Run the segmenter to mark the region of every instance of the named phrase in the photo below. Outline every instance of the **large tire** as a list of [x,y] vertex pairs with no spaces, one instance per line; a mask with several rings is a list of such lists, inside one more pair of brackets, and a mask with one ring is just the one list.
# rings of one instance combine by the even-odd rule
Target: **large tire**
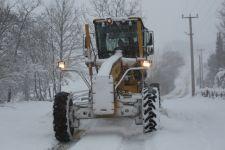
[[157,100],[159,104],[159,108],[161,108],[161,101],[160,88],[160,84],[158,83],[151,83],[150,86],[151,87],[156,91]]
[[158,115],[158,107],[159,105],[157,101],[156,91],[151,87],[147,87],[147,86],[143,88],[142,93],[142,108],[143,126],[143,132],[146,133],[152,132],[156,130],[159,122]]
[[74,132],[73,121],[74,123],[73,110],[73,103],[71,99],[69,97],[69,93],[63,92],[59,92],[55,97],[53,108],[53,123],[55,135],[56,139],[61,142],[69,142],[72,138]]

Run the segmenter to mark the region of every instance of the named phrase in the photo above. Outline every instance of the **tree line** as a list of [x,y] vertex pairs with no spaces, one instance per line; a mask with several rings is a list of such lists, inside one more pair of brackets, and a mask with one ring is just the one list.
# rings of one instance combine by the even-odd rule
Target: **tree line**
[[207,65],[208,67],[208,73],[205,80],[205,86],[211,88],[225,88],[225,44],[224,46],[225,38],[225,1],[224,1],[221,6],[222,6],[218,13],[219,14],[220,22],[218,26],[218,31],[216,41],[216,47],[214,52],[208,59]]
[[133,16],[141,14],[140,3],[138,0],[88,0],[90,5],[79,7],[74,0],[52,0],[51,5],[46,5],[40,0],[33,0],[29,1],[19,0],[15,2],[9,2],[6,0],[0,0],[0,94],[0,102],[11,101],[14,99],[31,100],[40,100],[52,99],[53,97],[60,89],[59,81],[60,73],[57,67],[57,62],[62,59],[69,62],[72,57],[77,57],[74,63],[80,63],[79,52],[82,46],[83,26],[84,23],[91,23],[92,18],[97,17],[106,17]]

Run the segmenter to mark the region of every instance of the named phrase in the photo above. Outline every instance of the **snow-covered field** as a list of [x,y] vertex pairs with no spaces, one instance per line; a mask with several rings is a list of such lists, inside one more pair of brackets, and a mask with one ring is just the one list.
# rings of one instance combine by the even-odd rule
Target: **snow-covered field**
[[[153,133],[146,135],[142,135],[142,127],[134,125],[133,121],[128,119],[124,120],[118,119],[106,119],[92,120],[83,122],[82,127],[86,129],[86,133],[79,142],[70,144],[67,148],[71,150],[182,150],[225,150],[225,100],[216,100],[200,98],[193,98],[187,97],[185,98],[164,100],[163,105],[163,109],[161,113],[161,125],[159,130]],[[20,102],[10,104],[0,105],[0,150],[44,150],[51,149],[57,144],[52,129],[52,102]]]

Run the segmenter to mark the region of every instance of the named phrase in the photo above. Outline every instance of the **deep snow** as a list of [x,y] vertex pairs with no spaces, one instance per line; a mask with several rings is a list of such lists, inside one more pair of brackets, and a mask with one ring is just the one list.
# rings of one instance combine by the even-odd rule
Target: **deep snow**
[[[146,135],[142,135],[142,127],[134,125],[133,120],[127,119],[106,119],[90,120],[82,122],[82,127],[86,129],[86,133],[78,143],[69,145],[70,150],[129,150],[188,150],[225,150],[225,101],[220,99],[216,100],[197,97],[196,98],[186,97],[187,98],[171,99],[167,99],[163,101],[163,108],[161,112],[161,125],[159,130],[153,133]],[[52,126],[52,102],[19,102],[10,104],[0,105],[0,149],[5,150],[44,150],[51,149],[57,142],[54,137]]]
[[43,150],[48,148],[52,146],[55,142],[53,135],[52,124],[52,102],[16,102],[18,103],[5,104],[5,105],[1,104],[0,107],[0,149],[3,150]]

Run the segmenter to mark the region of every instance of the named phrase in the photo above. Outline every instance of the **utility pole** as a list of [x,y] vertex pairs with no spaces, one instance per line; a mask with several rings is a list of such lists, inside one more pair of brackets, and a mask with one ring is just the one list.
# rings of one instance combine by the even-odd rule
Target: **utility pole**
[[202,70],[201,72],[202,68],[201,70],[202,66],[201,62],[202,64],[201,59],[201,55],[199,55],[199,86],[201,90],[202,88]]
[[189,21],[189,34],[188,34],[190,37],[190,47],[191,53],[190,51],[191,57],[191,73],[192,89],[192,96],[196,95],[195,94],[195,82],[194,67],[194,54],[193,39],[193,34],[194,36],[192,29],[192,19],[197,18],[198,18],[198,15],[194,16],[193,17],[190,13],[190,15],[186,17],[183,15],[182,14],[182,19],[188,19]]
[[199,55],[199,73],[200,85],[200,89],[204,87],[204,75],[203,72],[204,74],[203,69],[203,52],[204,50],[203,49],[199,49],[200,54]]

